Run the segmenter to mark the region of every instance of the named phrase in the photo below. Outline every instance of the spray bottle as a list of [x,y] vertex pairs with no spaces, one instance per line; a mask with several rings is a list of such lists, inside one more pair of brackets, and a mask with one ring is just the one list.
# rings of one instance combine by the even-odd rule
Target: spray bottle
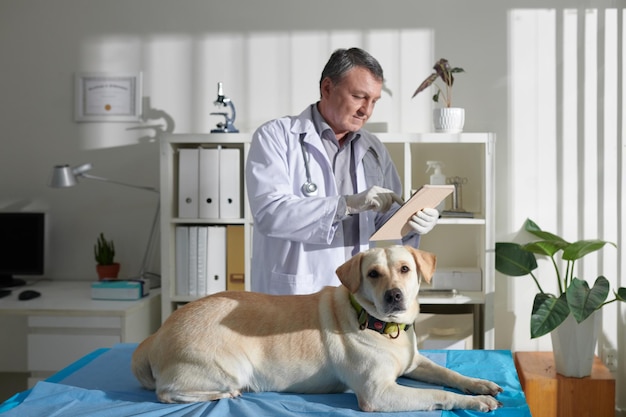
[[[430,184],[435,185],[446,185],[446,177],[442,171],[443,163],[439,161],[427,161],[427,168],[426,172],[434,171],[430,177]],[[445,199],[436,207],[440,214],[445,208]]]

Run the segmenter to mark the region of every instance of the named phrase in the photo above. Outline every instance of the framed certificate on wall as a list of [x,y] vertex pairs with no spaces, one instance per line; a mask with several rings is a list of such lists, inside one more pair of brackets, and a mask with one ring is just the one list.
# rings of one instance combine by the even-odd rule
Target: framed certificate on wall
[[139,121],[141,116],[141,102],[142,94],[141,90],[142,80],[141,72],[135,73],[75,73],[75,120],[79,122],[112,122]]

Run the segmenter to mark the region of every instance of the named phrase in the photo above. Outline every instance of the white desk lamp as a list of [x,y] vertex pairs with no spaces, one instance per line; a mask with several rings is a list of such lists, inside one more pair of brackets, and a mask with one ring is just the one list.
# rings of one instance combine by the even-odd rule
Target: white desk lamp
[[[73,168],[68,165],[55,165],[49,184],[52,188],[65,188],[74,186],[78,184],[78,178],[83,178],[111,183],[124,186],[153,192],[159,194],[158,189],[151,187],[130,184],[88,174],[86,172],[92,169],[90,162]],[[157,208],[153,220],[147,245],[144,255],[140,271],[137,277],[133,277],[133,279],[144,279],[149,282],[152,289],[160,286],[160,275],[146,271],[148,259],[150,252],[154,242],[156,227],[158,223],[160,205],[157,198]]]

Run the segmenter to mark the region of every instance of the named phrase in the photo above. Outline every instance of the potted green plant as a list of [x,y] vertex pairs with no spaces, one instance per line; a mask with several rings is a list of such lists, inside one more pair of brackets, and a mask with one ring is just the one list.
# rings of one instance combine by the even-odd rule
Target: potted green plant
[[[568,347],[577,348],[571,341],[563,346],[558,332],[570,326],[575,330],[585,323],[591,327],[594,323],[592,316],[604,306],[615,301],[626,301],[626,288],[619,288],[612,299],[607,301],[610,290],[609,281],[603,276],[598,276],[591,288],[586,280],[574,277],[574,266],[576,261],[608,245],[617,247],[614,243],[601,240],[582,240],[570,243],[559,236],[543,230],[533,220],[527,219],[522,229],[540,239],[523,245],[512,242],[496,242],[495,253],[495,267],[498,272],[513,277],[530,275],[534,281],[538,290],[533,303],[530,326],[532,339],[551,333],[557,371],[567,376],[586,376],[590,374],[593,361],[593,353],[597,339],[597,328],[595,339],[590,341],[589,330],[581,330],[581,342],[591,346],[591,353],[587,352],[584,359],[573,358],[574,353],[563,352]],[[539,279],[533,272],[538,267],[537,256],[547,257],[554,268],[558,294],[545,292]],[[569,361],[578,370],[566,370]],[[599,315],[597,315],[596,328],[599,327]],[[564,358],[557,357],[562,353]]]
[[96,268],[100,280],[107,279],[116,279],[118,276],[120,268],[120,264],[115,262],[115,249],[114,242],[111,240],[107,241],[102,232],[101,232],[94,247],[94,256],[97,263]]
[[[439,132],[458,133],[462,131],[464,124],[464,109],[452,107],[452,89],[454,82],[454,74],[465,72],[463,68],[457,67],[451,67],[447,59],[441,58],[435,64],[433,68],[435,72],[428,76],[419,86],[413,94],[412,98],[432,85],[436,88],[436,93],[432,96],[432,100],[437,103],[441,103],[442,107],[433,109],[433,121],[435,130]],[[435,82],[439,79],[443,82],[443,88]]]

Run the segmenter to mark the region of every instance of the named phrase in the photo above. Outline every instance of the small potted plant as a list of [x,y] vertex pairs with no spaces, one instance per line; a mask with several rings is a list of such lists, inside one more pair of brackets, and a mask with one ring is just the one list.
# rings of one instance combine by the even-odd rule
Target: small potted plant
[[120,268],[120,264],[114,261],[115,255],[115,251],[114,242],[111,240],[107,241],[101,232],[94,247],[94,255],[97,263],[96,268],[100,280],[109,279],[117,279]]
[[[432,97],[432,100],[437,103],[441,103],[442,107],[433,109],[433,121],[436,132],[458,133],[462,131],[464,124],[464,109],[452,107],[452,89],[454,82],[454,74],[458,73],[465,72],[463,68],[457,67],[451,67],[447,59],[441,58],[435,64],[433,68],[435,72],[428,76],[420,85],[414,93],[412,98],[429,87],[434,86],[437,91]],[[436,82],[439,78],[443,81],[444,87],[440,87]]]
[[[616,247],[614,243],[601,240],[582,240],[571,243],[554,234],[541,230],[537,224],[528,218],[524,225],[524,230],[539,238],[539,240],[524,244],[509,242],[497,242],[495,250],[495,268],[499,272],[512,277],[530,275],[534,281],[538,290],[534,300],[530,324],[531,338],[536,338],[551,333],[557,371],[566,376],[582,377],[590,376],[601,316],[595,313],[605,305],[617,301],[626,301],[626,288],[618,288],[611,300],[607,301],[610,290],[609,281],[603,276],[598,276],[591,288],[586,280],[574,277],[574,267],[575,261],[603,248],[606,244]],[[539,279],[533,272],[538,266],[536,256],[548,257],[554,268],[558,294],[552,294],[544,291]]]

